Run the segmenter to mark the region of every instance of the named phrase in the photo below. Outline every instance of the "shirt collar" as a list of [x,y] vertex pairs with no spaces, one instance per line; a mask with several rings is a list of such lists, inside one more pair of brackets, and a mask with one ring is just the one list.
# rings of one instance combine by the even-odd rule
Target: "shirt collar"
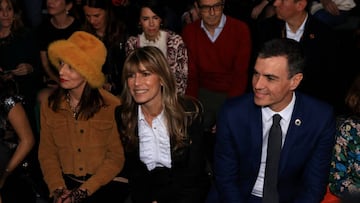
[[[226,17],[223,13],[219,24],[216,29],[222,29],[224,26],[226,21]],[[207,30],[205,26],[204,27],[204,23],[202,19],[201,21],[201,28],[205,30]]]
[[281,111],[279,112],[272,111],[269,107],[263,107],[262,110],[262,114],[264,117],[265,121],[267,121],[271,120],[274,114],[280,114],[280,115],[284,121],[289,122],[291,118],[292,113],[294,108],[296,97],[294,92],[292,98],[292,99],[290,103]]
[[[142,105],[138,105],[138,121],[145,121],[145,117],[142,111],[141,106]],[[160,114],[153,119],[161,119],[163,122],[164,118],[164,110],[162,110]]]
[[[307,20],[308,16],[308,14],[306,14],[306,16],[304,20],[301,25],[296,32],[296,33],[303,32],[305,28],[305,24]],[[288,23],[287,22],[285,23],[287,32],[292,32],[290,28],[289,27]]]

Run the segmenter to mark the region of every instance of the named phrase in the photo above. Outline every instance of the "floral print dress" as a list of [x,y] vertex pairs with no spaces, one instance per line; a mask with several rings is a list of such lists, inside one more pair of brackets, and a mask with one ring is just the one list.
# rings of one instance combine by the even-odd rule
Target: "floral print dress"
[[334,146],[330,172],[329,185],[330,191],[340,197],[350,194],[360,193],[360,117],[352,116],[349,117],[339,117],[338,122],[336,136],[336,142]]

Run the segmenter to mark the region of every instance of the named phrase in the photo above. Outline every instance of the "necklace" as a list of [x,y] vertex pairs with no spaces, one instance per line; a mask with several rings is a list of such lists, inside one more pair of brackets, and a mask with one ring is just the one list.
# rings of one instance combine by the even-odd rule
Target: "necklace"
[[75,105],[71,105],[70,96],[68,92],[66,95],[66,101],[68,104],[72,112],[73,116],[73,118],[77,118],[79,111],[79,105],[73,106]]
[[71,25],[72,21],[73,22],[71,17],[67,16],[64,20],[64,22],[60,23],[53,18],[50,18],[51,23],[55,28],[60,29],[64,29]]

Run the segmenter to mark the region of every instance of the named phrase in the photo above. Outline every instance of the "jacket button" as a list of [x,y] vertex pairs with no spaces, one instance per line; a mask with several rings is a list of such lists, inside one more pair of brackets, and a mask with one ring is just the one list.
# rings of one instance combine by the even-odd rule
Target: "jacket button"
[[81,134],[85,132],[84,131],[83,129],[80,129],[80,132]]

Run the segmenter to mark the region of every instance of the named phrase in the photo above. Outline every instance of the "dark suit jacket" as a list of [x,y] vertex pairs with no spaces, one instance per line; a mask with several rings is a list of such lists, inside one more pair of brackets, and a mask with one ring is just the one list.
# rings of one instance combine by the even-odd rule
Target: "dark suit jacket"
[[[335,128],[335,121],[332,108],[324,103],[302,94],[296,92],[296,99],[294,109],[281,153],[278,184],[280,203],[301,203],[319,203],[325,193],[326,188],[328,181],[331,155],[332,148],[334,144]],[[251,93],[241,97],[237,97],[226,101],[218,117],[216,141],[215,146],[214,166],[216,181],[216,185],[222,202],[230,203],[234,202],[239,203],[245,202],[250,195],[258,175],[261,160],[262,142],[262,120],[261,107],[255,105],[253,99],[253,94]]]
[[[174,150],[173,144],[171,147],[172,169],[162,168],[157,170],[149,171],[144,163],[140,160],[139,149],[129,151],[126,147],[126,143],[124,143],[125,155],[125,165],[123,170],[120,175],[129,179],[129,184],[133,203],[149,203],[156,198],[158,203],[199,203],[204,201],[210,183],[210,179],[206,172],[206,160],[204,134],[203,132],[201,111],[196,114],[196,106],[189,100],[184,100],[184,106],[189,115],[188,119],[194,119],[191,125],[188,126],[187,146],[180,149]],[[120,130],[123,125],[121,119],[121,105],[115,111],[115,117]]]
[[[306,59],[306,67],[304,67],[304,78],[299,87],[298,90],[334,105],[337,104],[339,96],[335,93],[338,87],[335,79],[339,77],[336,69],[340,59],[339,55],[337,54],[338,48],[338,41],[335,36],[335,32],[331,28],[319,21],[311,15],[309,14],[305,23],[304,32],[300,40]],[[286,30],[285,21],[279,19],[275,16],[274,16],[259,23],[256,33],[256,43],[258,43],[255,50],[259,50],[263,43],[271,39],[278,38],[286,38]]]

